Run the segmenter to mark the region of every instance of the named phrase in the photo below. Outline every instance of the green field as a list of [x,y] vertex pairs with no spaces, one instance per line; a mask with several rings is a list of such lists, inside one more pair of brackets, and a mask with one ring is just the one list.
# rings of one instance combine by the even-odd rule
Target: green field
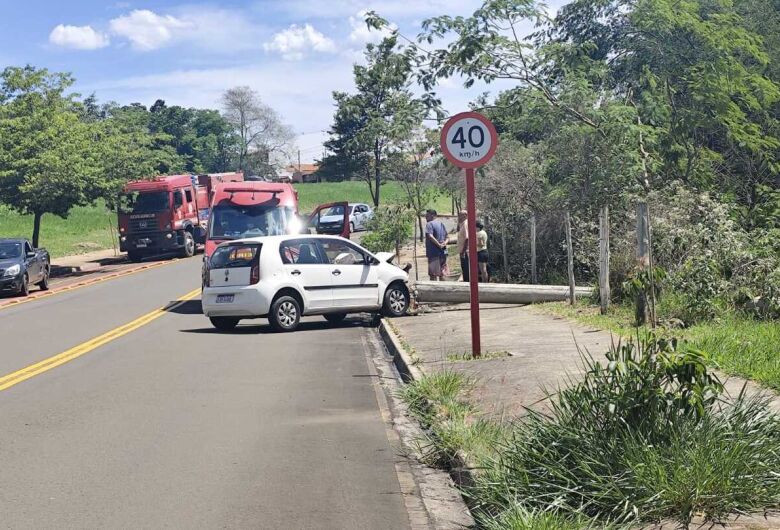
[[[372,205],[371,197],[366,183],[361,181],[347,181],[343,182],[295,184],[295,188],[299,193],[299,211],[304,212],[311,212],[317,205],[336,201],[360,202]],[[390,181],[381,186],[380,203],[384,204],[400,202],[406,202],[406,195],[403,187],[399,182]],[[442,194],[435,198],[434,204],[428,205],[442,214],[451,214],[451,201],[449,196]]]
[[[116,232],[116,217],[109,212],[102,203],[93,206],[79,207],[73,208],[68,218],[64,219],[51,214],[44,214],[41,224],[40,246],[45,247],[53,257],[57,257],[84,253],[102,249],[113,248],[109,223]],[[33,218],[31,215],[21,215],[0,204],[0,237],[32,237]]]
[[[66,220],[47,213],[42,220],[40,245],[46,248],[53,257],[81,254],[95,250],[113,248],[109,223],[116,231],[116,219],[101,202],[95,205],[74,208]],[[367,186],[364,182],[348,182],[296,184],[299,195],[299,208],[301,212],[311,212],[317,205],[330,202],[342,201],[372,203]],[[33,220],[31,215],[23,216],[0,204],[0,237],[31,237]],[[381,203],[386,204],[392,202],[402,202],[405,197],[403,186],[396,182],[388,182],[382,186]],[[449,197],[441,194],[430,207],[437,209],[440,213],[446,214],[451,213],[451,205]]]

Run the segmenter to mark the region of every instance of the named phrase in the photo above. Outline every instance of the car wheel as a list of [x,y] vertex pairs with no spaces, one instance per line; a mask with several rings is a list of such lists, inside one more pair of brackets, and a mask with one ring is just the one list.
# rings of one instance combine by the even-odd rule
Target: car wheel
[[356,232],[355,222],[350,222],[350,229],[352,233]]
[[239,318],[227,317],[210,317],[210,321],[215,328],[222,331],[228,331],[232,330],[236,327],[239,322]]
[[195,242],[193,237],[191,233],[184,231],[184,246],[182,250],[182,256],[186,258],[194,256],[195,252]]
[[21,296],[25,297],[29,295],[29,279],[27,274],[25,274],[22,280],[22,283],[19,290],[18,294]]
[[297,328],[300,321],[301,311],[299,302],[291,296],[281,296],[274,301],[268,318],[271,325],[276,331],[288,332],[293,331]]
[[344,321],[347,315],[346,313],[330,313],[322,316],[331,324],[335,325],[339,324]]
[[37,283],[38,287],[42,290],[45,291],[49,289],[49,285],[50,269],[47,267],[44,271],[43,277],[41,281]]
[[405,315],[409,307],[410,297],[408,290],[404,284],[396,283],[389,286],[385,292],[383,308],[383,312],[386,316],[397,317]]

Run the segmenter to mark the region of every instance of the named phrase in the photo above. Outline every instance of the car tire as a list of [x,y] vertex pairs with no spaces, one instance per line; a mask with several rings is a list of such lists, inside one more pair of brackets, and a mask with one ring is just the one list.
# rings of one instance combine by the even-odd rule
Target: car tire
[[405,315],[409,307],[410,301],[410,295],[408,290],[404,284],[398,283],[393,283],[385,291],[383,307],[383,315],[390,317],[399,317]]
[[131,262],[136,263],[140,262],[142,260],[142,256],[141,254],[137,252],[129,251],[127,254],[128,258]]
[[184,233],[184,245],[182,251],[181,250],[182,257],[187,258],[194,256],[195,252],[195,241],[192,234],[186,230]]
[[23,277],[21,286],[20,287],[18,294],[23,297],[25,297],[29,295],[29,278],[27,274],[26,273]]
[[354,222],[350,222],[350,229],[352,233],[356,232],[355,224]]
[[337,325],[343,322],[347,315],[346,313],[330,313],[322,316],[332,325]]
[[292,296],[285,295],[277,298],[272,304],[268,319],[274,330],[282,332],[287,332],[294,331],[298,326],[300,321],[301,311],[300,303]]
[[49,288],[49,284],[50,270],[47,266],[44,271],[43,277],[41,281],[37,283],[38,287],[43,291],[47,291]]
[[236,327],[239,322],[239,318],[227,317],[210,317],[210,321],[215,328],[221,331],[228,331],[232,330]]

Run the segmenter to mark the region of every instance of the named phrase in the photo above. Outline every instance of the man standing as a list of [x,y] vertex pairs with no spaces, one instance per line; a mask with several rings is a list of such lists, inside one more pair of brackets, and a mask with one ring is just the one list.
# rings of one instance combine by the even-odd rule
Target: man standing
[[443,270],[446,265],[447,255],[447,231],[445,226],[441,221],[436,218],[437,214],[435,210],[430,209],[426,211],[426,219],[427,223],[425,231],[426,235],[426,255],[428,263],[428,273],[431,281],[441,281],[443,276]]
[[468,283],[469,279],[468,243],[467,216],[467,210],[461,210],[458,215],[457,251],[459,255],[463,281]]

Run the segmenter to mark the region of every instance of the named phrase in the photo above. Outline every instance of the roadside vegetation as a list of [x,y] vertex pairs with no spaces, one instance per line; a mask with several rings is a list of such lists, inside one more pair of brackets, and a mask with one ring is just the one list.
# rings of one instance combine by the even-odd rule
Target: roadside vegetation
[[[762,320],[749,315],[732,312],[727,312],[716,318],[698,322],[686,328],[674,326],[676,320],[662,318],[670,311],[661,299],[659,311],[662,326],[656,332],[686,341],[695,347],[709,353],[713,364],[727,373],[752,379],[780,393],[780,323],[776,320]],[[647,336],[651,331],[650,326],[635,327],[634,308],[628,303],[612,305],[607,315],[600,315],[598,306],[584,299],[573,306],[566,303],[553,303],[540,306],[540,310],[573,319],[592,327],[607,330],[625,338],[636,336]]]
[[467,398],[472,381],[460,374],[446,371],[429,375],[405,388],[402,395],[412,413],[424,424],[426,435],[418,444],[426,462],[448,468],[458,468],[464,464],[472,471],[463,492],[482,528],[628,528],[651,523],[670,522],[686,528],[694,521],[719,522],[738,513],[759,513],[780,506],[780,478],[776,471],[776,456],[780,450],[780,418],[770,412],[764,399],[744,396],[726,396],[717,377],[710,371],[708,354],[675,341],[649,336],[615,345],[604,358],[583,355],[586,375],[547,397],[546,409],[536,409],[517,421],[505,422],[481,416]]
[[[295,189],[299,192],[299,208],[302,213],[311,212],[317,205],[340,201],[357,202],[372,205],[371,195],[365,183],[360,181],[342,181],[340,182],[329,182],[294,184]],[[407,195],[402,183],[397,181],[388,181],[381,184],[383,204],[404,204],[408,202]],[[424,205],[424,209],[431,208],[437,209],[441,214],[451,214],[451,198],[443,193],[432,194],[429,201]]]

